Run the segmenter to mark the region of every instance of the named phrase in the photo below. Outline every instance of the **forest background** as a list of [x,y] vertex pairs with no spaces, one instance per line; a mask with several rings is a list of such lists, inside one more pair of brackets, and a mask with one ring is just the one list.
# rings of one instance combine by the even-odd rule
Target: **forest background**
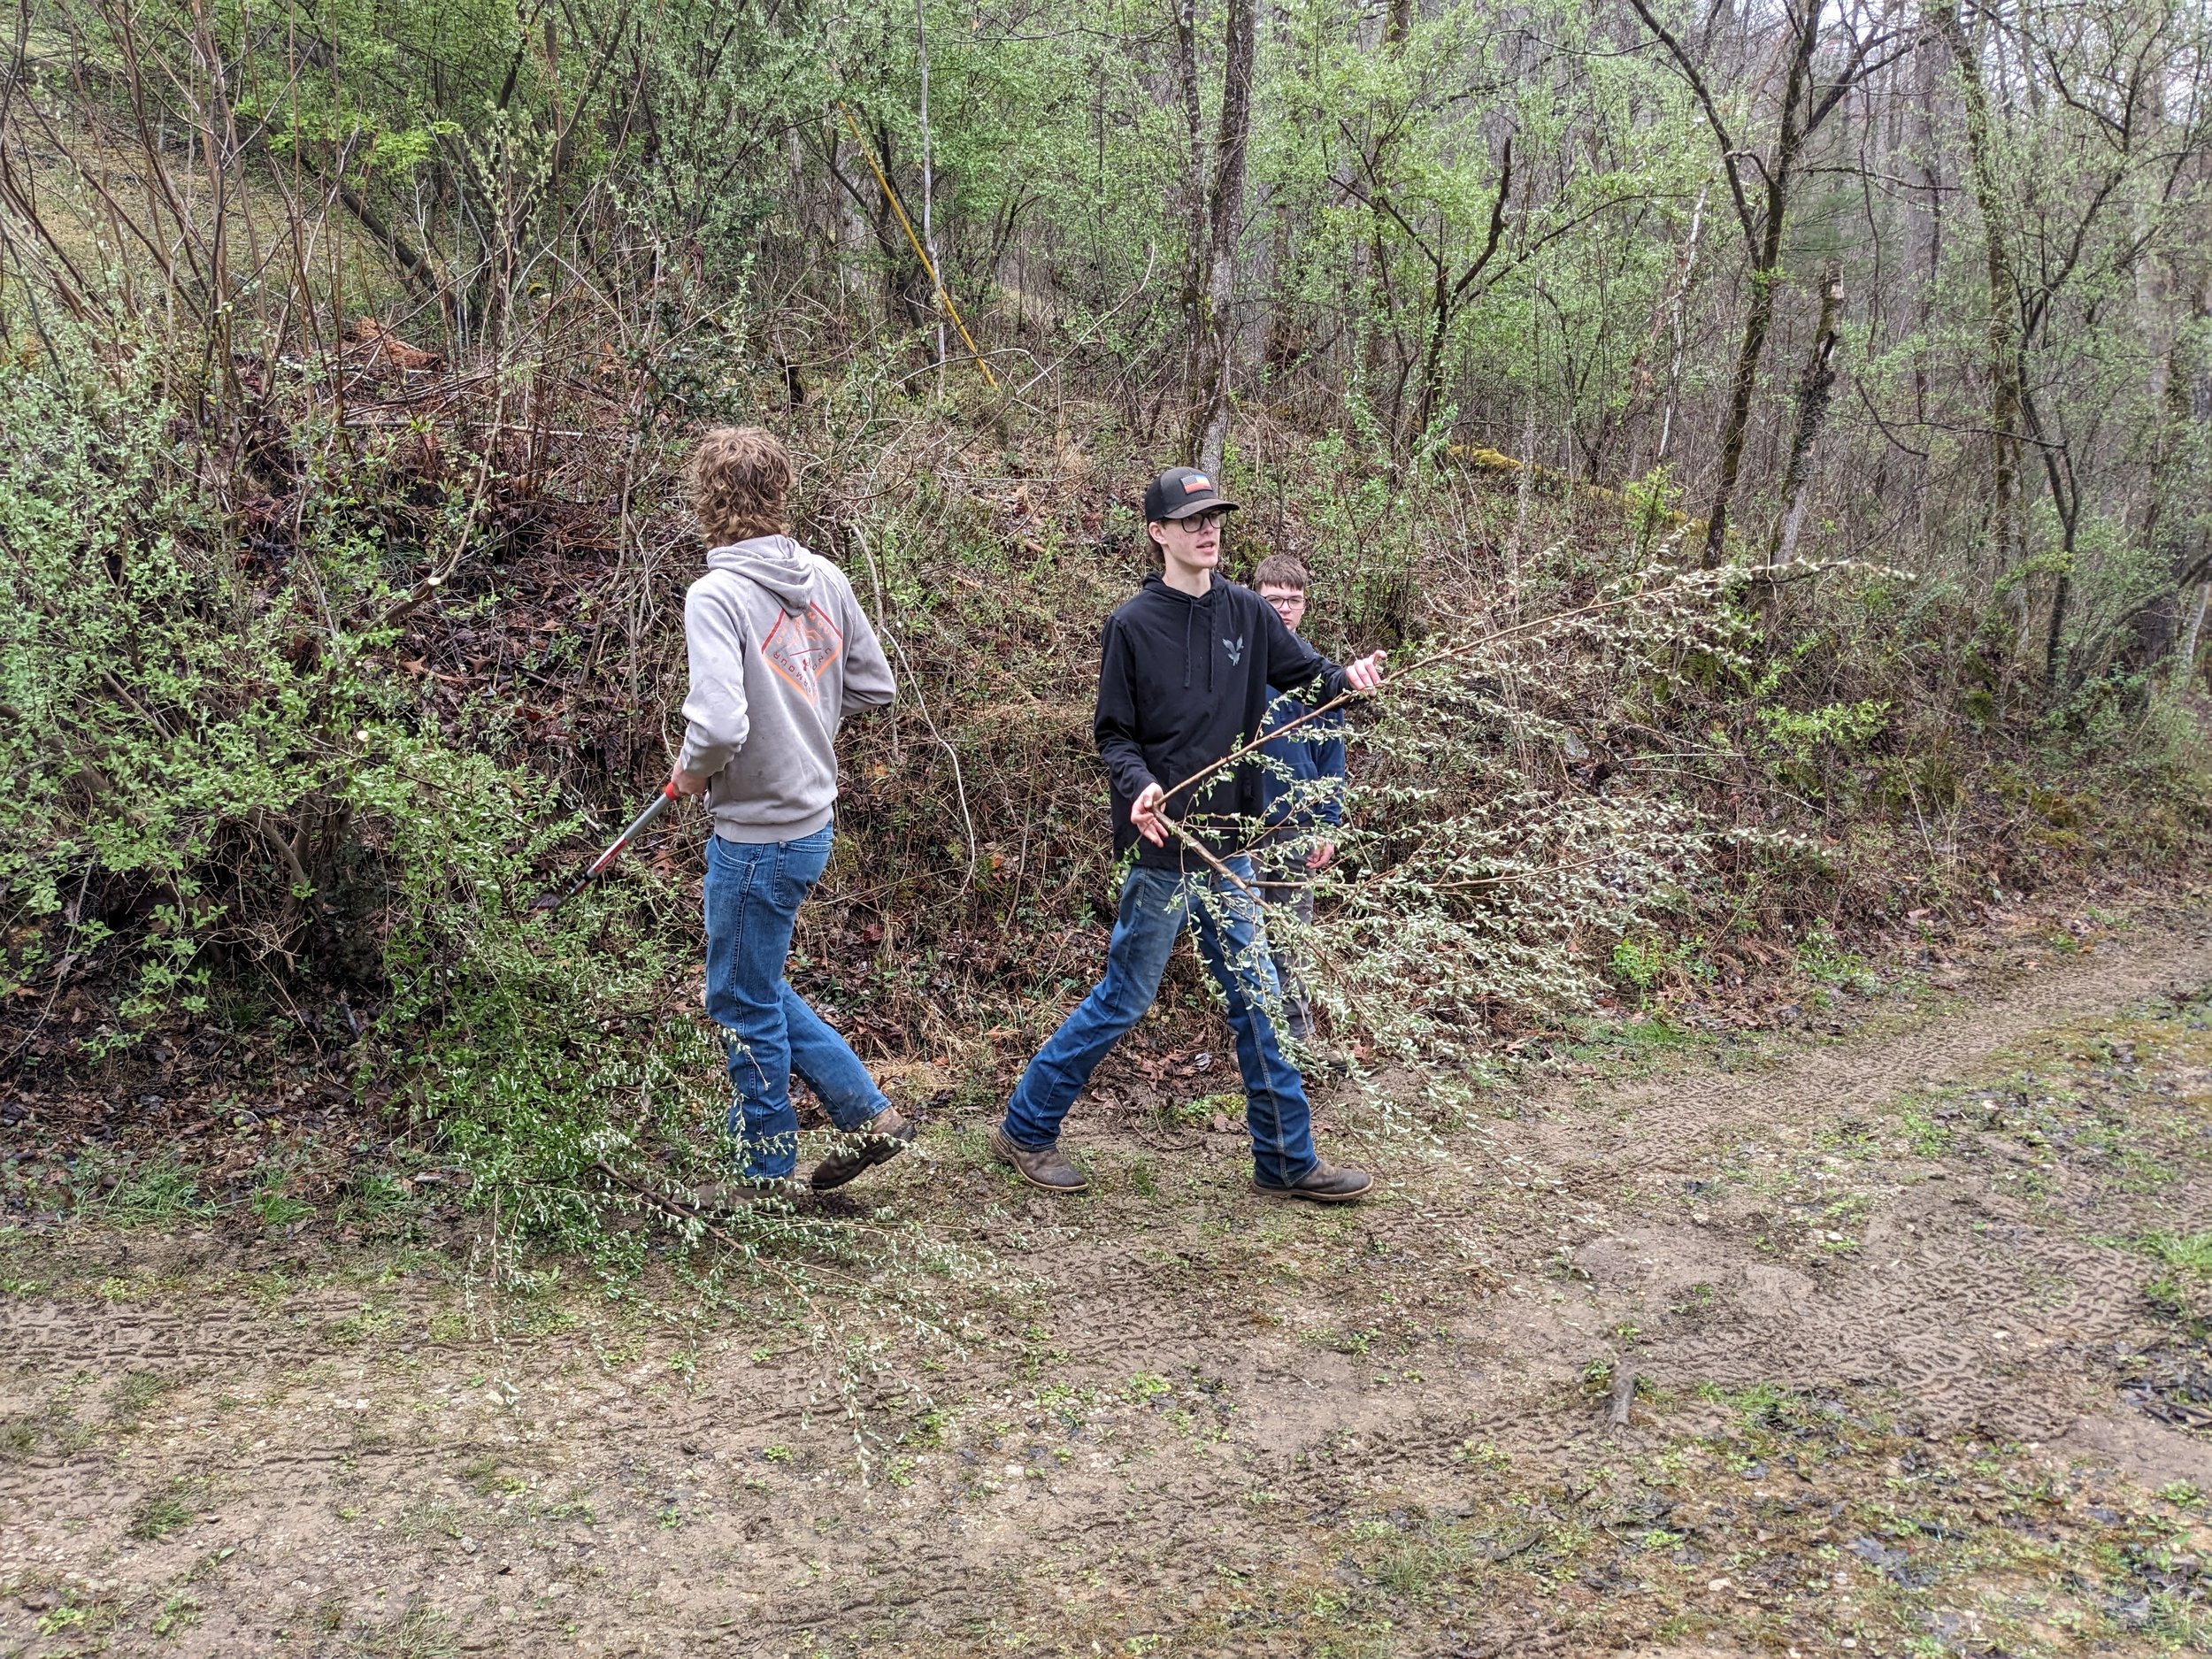
[[[550,916],[536,909],[664,778],[683,683],[680,596],[701,565],[680,472],[704,425],[765,423],[803,456],[795,533],[845,566],[894,649],[899,709],[849,731],[840,855],[803,930],[793,972],[908,1101],[978,1120],[1102,959],[1111,871],[1088,718],[1098,623],[1148,566],[1133,504],[1148,472],[1194,457],[1240,496],[1231,565],[1292,551],[1315,570],[1318,642],[1426,664],[1355,718],[1353,826],[1311,938],[1342,1052],[1478,1082],[1504,1056],[1539,1060],[1600,1025],[1712,1022],[1871,986],[1865,964],[2049,887],[2174,873],[2201,856],[2212,794],[2201,668],[2212,582],[2212,257],[2206,7],[2186,3],[1498,4],[1497,0],[845,7],[624,0],[416,0],[261,9],[231,0],[22,0],[0,93],[0,1004],[6,1202],[19,1213],[89,1202],[243,1206],[272,1226],[372,1212],[398,1169],[542,1229],[593,1233],[607,1201],[711,1165],[721,1056],[697,1011],[696,821],[657,828],[613,879]],[[1187,1018],[1141,1063],[1186,1078],[1224,1047]],[[1203,988],[1182,964],[1171,1003],[1198,1017]]]

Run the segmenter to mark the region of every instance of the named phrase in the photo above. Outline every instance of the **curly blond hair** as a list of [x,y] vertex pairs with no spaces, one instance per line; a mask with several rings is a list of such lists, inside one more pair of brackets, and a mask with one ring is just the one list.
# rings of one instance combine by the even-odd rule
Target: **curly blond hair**
[[689,477],[691,500],[703,538],[710,548],[786,532],[786,500],[795,474],[787,451],[777,437],[761,427],[720,427],[710,429],[702,437],[692,458]]

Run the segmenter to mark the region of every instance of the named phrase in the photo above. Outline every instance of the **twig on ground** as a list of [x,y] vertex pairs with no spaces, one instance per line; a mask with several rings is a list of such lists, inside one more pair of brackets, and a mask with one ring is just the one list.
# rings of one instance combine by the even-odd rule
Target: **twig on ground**
[[1635,1371],[1624,1365],[1616,1365],[1608,1422],[1614,1426],[1626,1425],[1630,1419],[1630,1413],[1637,1386],[1638,1377]]

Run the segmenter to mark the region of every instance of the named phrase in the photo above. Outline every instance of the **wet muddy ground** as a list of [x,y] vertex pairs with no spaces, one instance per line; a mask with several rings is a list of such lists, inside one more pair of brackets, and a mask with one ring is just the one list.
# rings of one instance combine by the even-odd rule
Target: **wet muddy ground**
[[1256,1198],[1220,1102],[1079,1107],[1069,1128],[1098,1190],[1072,1202],[1029,1194],[984,1159],[980,1111],[933,1118],[920,1149],[818,1215],[757,1282],[699,1283],[700,1256],[603,1285],[588,1266],[402,1236],[317,1245],[218,1225],[75,1221],[0,1233],[0,1654],[1303,1654],[1307,1655],[2150,1653],[2212,1645],[2212,929],[2174,916],[2098,938],[2030,938],[1964,984],[1856,1005],[1850,1031],[1595,1055],[1532,1094],[1402,1076],[1387,1110],[1341,1086],[1320,1112],[1326,1143],[1386,1172],[1384,1195],[1354,1210],[1289,1210]]

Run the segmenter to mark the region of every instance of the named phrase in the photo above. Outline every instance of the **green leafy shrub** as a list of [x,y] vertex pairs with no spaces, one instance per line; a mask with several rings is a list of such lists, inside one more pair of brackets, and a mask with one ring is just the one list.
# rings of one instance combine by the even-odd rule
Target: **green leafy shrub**
[[[549,919],[529,908],[547,883],[540,872],[578,825],[529,769],[448,743],[384,660],[424,558],[373,510],[380,469],[304,428],[272,471],[294,491],[297,541],[269,553],[236,523],[145,360],[105,365],[88,354],[0,368],[0,534],[14,555],[0,567],[0,908],[7,939],[0,995],[84,964],[106,972],[116,1018],[85,1046],[93,1054],[123,1050],[165,1019],[204,1015],[218,988],[275,984],[288,1001],[351,988],[377,1007],[367,1035],[388,1058],[379,1080],[468,1172],[472,1201],[526,1193],[525,1218],[553,1225],[581,1217],[577,1185],[591,1164],[638,1157],[634,1135],[609,1129],[609,1102],[667,1084],[671,1053],[690,1065],[703,1043],[613,1034],[629,1017],[661,1006],[670,956],[650,911],[661,891],[643,877],[644,918],[596,893]],[[189,1188],[146,1178],[129,1188],[134,1208],[188,1203]],[[272,1225],[305,1212],[278,1184],[264,1184],[252,1206]],[[464,535],[468,517],[449,500],[432,504],[428,534]]]

